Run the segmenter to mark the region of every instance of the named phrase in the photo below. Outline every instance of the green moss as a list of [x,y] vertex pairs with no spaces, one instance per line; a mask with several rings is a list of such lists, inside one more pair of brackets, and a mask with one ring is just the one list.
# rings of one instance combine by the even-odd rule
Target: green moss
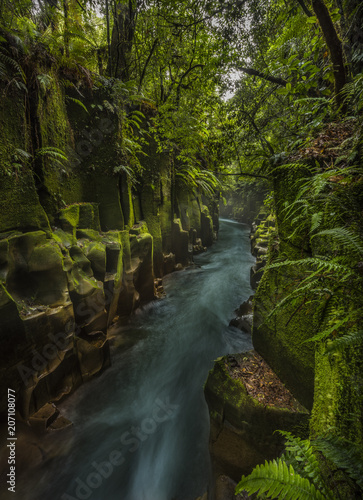
[[131,183],[127,175],[123,174],[121,177],[121,187],[120,198],[124,219],[125,227],[130,228],[135,224],[133,203]]
[[281,408],[266,406],[260,403],[248,394],[244,384],[238,379],[232,378],[228,372],[225,362],[225,358],[221,358],[214,366],[209,375],[205,388],[206,398],[210,409],[223,417],[226,421],[237,429],[248,427],[251,434],[256,434],[259,441],[262,436],[272,436],[274,432],[279,429],[292,432],[302,437],[307,437],[308,429],[308,419],[309,415],[307,411],[302,410],[298,412],[294,412],[286,408]]
[[76,229],[79,223],[79,219],[80,207],[77,203],[68,207],[64,209],[60,210],[59,219],[63,230],[70,233],[75,237],[76,235]]
[[2,97],[0,101],[0,232],[18,229],[30,230],[43,228],[50,229],[48,219],[39,201],[30,165],[23,154],[18,153],[23,151],[29,155],[30,148],[30,132],[26,121],[25,98],[23,94],[12,87],[6,97]]
[[313,436],[324,434],[327,429],[333,428],[335,433],[361,445],[363,444],[363,431],[362,427],[363,415],[363,396],[362,392],[363,378],[363,363],[360,349],[348,348],[331,356],[326,355],[325,342],[321,342],[316,351],[316,371],[314,404],[310,426]]
[[162,249],[163,253],[170,253],[172,244],[171,237],[171,232],[172,210],[171,201],[164,199],[164,203],[159,210],[159,215],[161,235],[162,243]]
[[96,231],[100,231],[100,226],[99,213],[97,204],[93,203],[84,203],[79,206],[79,220],[78,227],[81,229],[92,229]]
[[102,239],[102,235],[98,231],[91,229],[77,229],[77,239],[88,239],[92,241],[101,241]]
[[126,271],[130,270],[131,266],[131,258],[130,239],[129,232],[127,231],[122,231],[118,234],[120,234],[120,239],[123,251],[123,259],[125,271]]
[[149,233],[149,230],[147,225],[145,221],[140,221],[128,230],[130,234],[140,235],[145,233]]
[[256,292],[254,300],[253,343],[256,350],[262,355],[288,388],[303,405],[308,408],[312,408],[314,387],[314,343],[305,342],[316,333],[321,325],[325,304],[325,298],[313,303],[307,308],[295,303],[279,309],[277,313],[268,319],[268,315],[277,305],[292,289],[296,284],[296,280],[304,278],[304,269],[290,268],[269,269],[264,272]]
[[61,229],[57,228],[52,234],[52,238],[62,247],[69,248],[74,245],[76,244],[76,239],[73,235],[73,233],[71,234],[66,232]]

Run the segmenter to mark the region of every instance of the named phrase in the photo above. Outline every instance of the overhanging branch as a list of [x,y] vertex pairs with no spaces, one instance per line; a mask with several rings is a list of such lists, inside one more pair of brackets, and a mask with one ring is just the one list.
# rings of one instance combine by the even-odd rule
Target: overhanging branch
[[269,179],[271,177],[257,174],[254,174],[243,172],[239,173],[215,173],[216,176],[242,176],[255,177]]
[[237,67],[236,69],[245,73],[252,76],[256,76],[281,86],[286,86],[288,82],[285,79],[277,77],[272,76],[257,70],[253,69],[254,68]]

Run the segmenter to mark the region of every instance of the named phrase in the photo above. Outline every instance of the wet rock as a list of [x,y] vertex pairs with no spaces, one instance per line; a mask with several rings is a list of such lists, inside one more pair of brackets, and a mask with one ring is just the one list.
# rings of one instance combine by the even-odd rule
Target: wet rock
[[253,316],[251,313],[250,315],[246,315],[242,317],[237,317],[233,319],[230,321],[229,325],[239,329],[247,333],[251,334],[252,330],[252,322]]
[[237,316],[242,317],[242,316],[251,314],[253,309],[253,295],[241,304],[239,308],[235,311],[237,315]]
[[164,255],[163,264],[163,270],[164,274],[168,274],[174,271],[175,267],[175,254],[171,253]]
[[236,364],[236,357],[227,357],[218,359],[209,374],[204,390],[205,397],[209,408],[211,426],[210,431],[210,451],[212,459],[214,478],[224,474],[238,482],[243,474],[249,474],[256,465],[265,461],[277,457],[283,449],[283,438],[275,431],[279,429],[289,431],[297,435],[307,435],[309,414],[304,408],[298,411],[290,409],[264,405],[249,395],[243,382],[232,377],[228,371],[226,363],[231,365]]
[[175,255],[175,261],[183,266],[187,266],[191,261],[189,247],[189,232],[182,229],[182,225],[180,219],[174,219],[172,226],[172,236],[173,246],[172,250]]
[[212,245],[215,238],[213,226],[213,221],[211,217],[207,206],[203,205],[201,211],[201,238],[203,246],[207,247]]
[[250,498],[247,496],[239,495],[235,495],[235,489],[238,484],[229,477],[225,475],[221,475],[217,477],[215,484],[215,500],[244,500]]
[[109,344],[106,335],[102,332],[94,332],[86,338],[77,338],[77,352],[82,378],[84,382],[91,378],[95,374],[100,372],[108,366],[109,366]]
[[73,424],[69,420],[62,416],[61,416],[59,411],[55,405],[51,403],[47,403],[29,418],[29,424],[34,430],[38,432],[42,432],[52,430],[62,430],[68,428]]
[[262,272],[261,270],[257,270],[257,266],[255,265],[251,267],[250,272],[250,284],[252,289],[255,290],[256,290],[258,285],[260,281],[262,276]]

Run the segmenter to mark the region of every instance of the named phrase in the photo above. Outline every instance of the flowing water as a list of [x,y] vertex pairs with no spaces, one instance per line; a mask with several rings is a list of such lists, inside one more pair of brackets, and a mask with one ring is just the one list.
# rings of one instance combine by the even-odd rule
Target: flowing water
[[250,253],[248,227],[231,221],[222,220],[218,240],[207,252],[195,258],[195,266],[165,277],[163,283],[168,297],[149,304],[140,310],[120,332],[125,341],[132,339],[133,346],[126,350],[115,346],[112,350],[112,366],[100,377],[83,386],[61,406],[61,412],[75,424],[63,437],[58,438],[57,449],[32,486],[30,478],[22,498],[31,500],[47,499],[134,500],[193,500],[207,490],[210,474],[210,461],[208,453],[209,415],[203,394],[203,385],[213,364],[213,360],[222,355],[251,348],[251,341],[248,335],[228,325],[234,311],[252,292],[249,283],[249,271],[254,260]]

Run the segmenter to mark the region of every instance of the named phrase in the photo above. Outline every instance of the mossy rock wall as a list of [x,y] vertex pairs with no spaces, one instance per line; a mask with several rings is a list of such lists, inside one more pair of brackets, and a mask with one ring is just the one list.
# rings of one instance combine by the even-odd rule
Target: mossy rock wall
[[0,233],[11,230],[22,229],[28,230],[41,228],[49,229],[49,223],[45,212],[39,201],[30,162],[31,137],[30,128],[26,120],[25,99],[25,94],[11,86],[6,95],[0,99]]
[[[270,248],[268,264],[277,263],[276,257],[292,261],[311,258],[327,264],[334,258],[340,258],[346,270],[342,279],[333,268],[325,274],[324,280],[315,283],[317,289],[315,294],[302,294],[292,304],[286,300],[293,289],[312,272],[312,267],[303,262],[272,268],[267,267],[258,286],[254,301],[253,338],[254,347],[263,356],[285,384],[305,406],[312,409],[310,428],[312,436],[322,435],[328,428],[333,428],[335,434],[352,440],[358,444],[362,445],[363,397],[362,389],[363,371],[360,343],[347,347],[343,346],[335,352],[329,354],[330,345],[350,330],[362,329],[361,320],[354,319],[362,306],[363,284],[360,269],[361,255],[348,236],[345,242],[340,238],[335,238],[330,234],[311,238],[311,222],[309,218],[293,223],[291,218],[286,218],[286,206],[291,207],[298,191],[296,180],[307,180],[311,174],[311,168],[307,165],[286,165],[274,170],[274,188],[279,250]],[[310,207],[312,214],[319,213],[319,231],[330,230],[340,227],[361,239],[363,201],[362,194],[362,180],[350,182],[328,184],[324,192],[324,202]],[[352,325],[348,320],[339,328],[339,319],[352,318]],[[285,300],[285,307],[278,307],[273,315],[269,316],[272,310]],[[316,335],[317,341],[310,341]]]
[[[94,375],[103,371],[110,364],[108,331],[117,315],[130,314],[141,302],[154,298],[153,241],[145,223],[141,233],[136,227],[134,234],[124,231],[101,232],[97,205],[84,203],[70,206],[60,211],[58,220],[59,228],[53,232],[37,231],[11,233],[0,241],[1,284],[0,297],[0,321],[1,371],[2,380],[17,392],[17,407],[22,418],[27,418],[50,401],[57,401]],[[6,413],[6,401],[2,398],[0,402],[0,413]]]
[[310,409],[312,408],[314,392],[314,367],[315,361],[314,344],[306,342],[317,332],[320,326],[324,309],[324,300],[318,308],[313,309],[307,314],[305,310],[297,311],[296,305],[284,307],[268,320],[269,315],[295,282],[304,275],[297,270],[275,269],[265,270],[259,283],[254,300],[253,335],[253,344],[255,348],[273,369],[294,395],[303,405]]
[[[25,419],[50,401],[58,401],[110,364],[108,337],[109,329],[116,318],[130,315],[140,303],[155,298],[154,277],[175,269],[175,264],[187,265],[191,260],[189,232],[181,230],[173,233],[176,199],[170,155],[158,153],[152,140],[145,148],[143,181],[135,188],[120,161],[122,115],[112,103],[112,85],[98,82],[92,88],[86,87],[76,90],[74,85],[62,85],[56,67],[38,62],[29,86],[29,109],[25,108],[25,93],[10,86],[0,104],[0,287],[0,326],[1,376],[4,384],[15,389],[20,416]],[[190,198],[193,220],[200,220],[200,210],[194,199]],[[6,411],[6,400],[0,398],[0,414]],[[167,253],[169,266],[163,265]]]
[[242,474],[249,474],[254,467],[266,459],[276,458],[282,452],[284,439],[275,430],[285,430],[302,437],[308,437],[308,412],[304,410],[294,412],[288,409],[266,406],[260,403],[248,394],[246,388],[242,382],[231,377],[225,365],[226,358],[220,358],[216,362],[207,379],[204,390],[205,397],[209,408],[211,422],[210,441],[210,449],[215,477],[221,474],[227,475],[238,482]]

